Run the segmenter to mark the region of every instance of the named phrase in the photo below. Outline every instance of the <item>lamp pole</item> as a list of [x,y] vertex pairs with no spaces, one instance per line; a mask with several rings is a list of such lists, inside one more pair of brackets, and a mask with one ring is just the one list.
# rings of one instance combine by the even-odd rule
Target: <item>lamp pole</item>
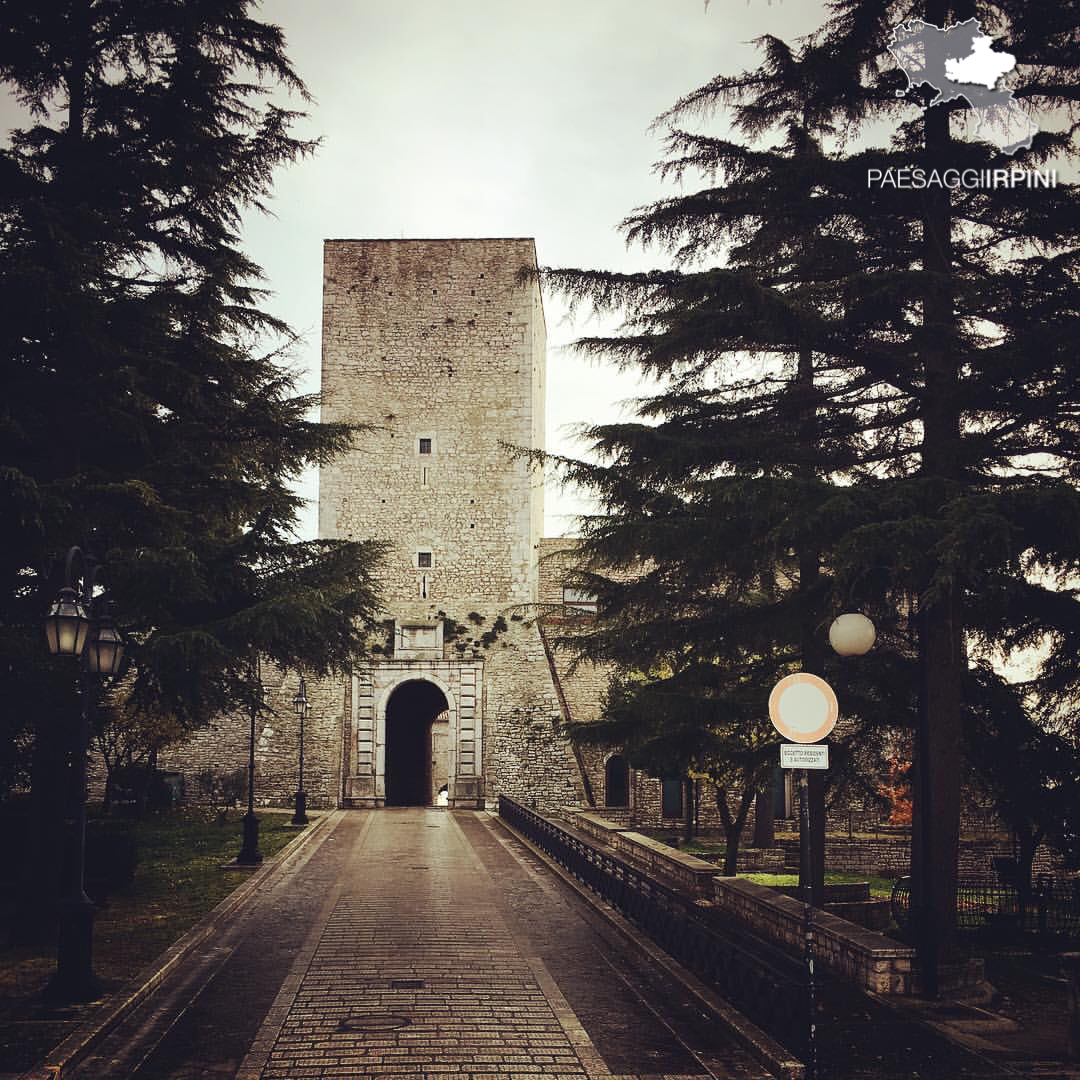
[[257,657],[250,665],[251,687],[248,772],[247,795],[247,812],[243,820],[243,839],[241,849],[236,858],[236,863],[240,865],[255,866],[261,864],[263,857],[258,845],[259,821],[254,810],[255,759],[256,737],[256,725],[262,702],[262,692],[261,673]]
[[306,681],[301,675],[297,693],[293,701],[294,706],[299,722],[299,763],[298,786],[295,798],[295,810],[291,824],[298,826],[307,825],[306,804],[307,794],[304,788],[303,774],[304,764],[304,734],[305,720],[310,708],[306,692]]
[[92,676],[115,676],[121,670],[125,644],[113,621],[105,596],[94,596],[100,564],[76,547],[70,548],[65,559],[65,583],[45,619],[45,632],[51,654],[74,656],[81,661],[77,679],[79,706],[68,768],[67,803],[65,820],[64,882],[59,914],[59,931],[56,969],[45,990],[47,999],[65,1003],[92,1000],[100,996],[100,985],[92,970],[92,952],[94,905],[85,892],[85,854],[87,759],[91,707],[95,705],[99,684]]
[[[781,745],[781,766],[797,769],[800,811],[800,875],[803,888],[803,921],[804,953],[807,975],[806,989],[807,1019],[806,1080],[816,1080],[818,1073],[816,1029],[816,999],[813,912],[816,900],[812,870],[814,857],[812,800],[808,766],[818,772],[828,768],[827,746],[813,746],[832,731],[839,717],[839,707],[834,691],[818,674],[804,671],[786,676],[774,686],[769,698],[769,717],[781,736],[794,742]],[[845,614],[834,620],[829,632],[830,643],[840,656],[865,654],[873,644],[876,632],[870,620],[860,614]],[[824,835],[823,820],[820,825]]]

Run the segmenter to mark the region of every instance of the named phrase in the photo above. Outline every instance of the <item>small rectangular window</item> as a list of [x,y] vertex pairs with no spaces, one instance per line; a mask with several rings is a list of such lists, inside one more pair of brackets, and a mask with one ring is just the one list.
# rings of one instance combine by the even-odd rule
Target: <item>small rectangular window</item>
[[661,815],[665,818],[679,818],[683,816],[683,782],[681,778],[675,777],[663,777],[662,781],[661,794]]
[[419,453],[423,455],[430,455],[432,451],[432,438],[419,438]]
[[429,551],[419,551],[417,557],[417,565],[421,568],[432,568],[432,553]]

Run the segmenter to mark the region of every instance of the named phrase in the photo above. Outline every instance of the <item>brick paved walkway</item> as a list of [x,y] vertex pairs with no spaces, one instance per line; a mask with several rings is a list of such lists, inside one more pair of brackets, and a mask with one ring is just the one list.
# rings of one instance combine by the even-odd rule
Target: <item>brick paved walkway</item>
[[113,1035],[79,1075],[178,1078],[221,1076],[273,1080],[325,1076],[422,1080],[535,1080],[538,1076],[605,1080],[612,1077],[764,1077],[716,1023],[707,1022],[676,986],[666,984],[599,927],[581,900],[496,821],[484,814],[417,808],[341,814],[315,849],[274,875],[250,910],[240,913],[202,957],[206,972],[187,975],[187,986]]

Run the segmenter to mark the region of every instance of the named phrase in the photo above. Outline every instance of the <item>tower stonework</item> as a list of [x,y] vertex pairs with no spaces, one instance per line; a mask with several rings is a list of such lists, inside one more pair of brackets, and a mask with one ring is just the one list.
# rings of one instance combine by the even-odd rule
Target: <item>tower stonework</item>
[[543,644],[533,622],[543,515],[543,474],[513,449],[543,447],[546,342],[542,300],[535,279],[521,273],[537,265],[532,239],[458,239],[454,240],[328,240],[324,247],[322,390],[323,420],[366,425],[352,448],[320,472],[319,531],[322,538],[375,539],[389,543],[381,581],[388,633],[376,659],[354,674],[346,696],[341,747],[342,804],[380,806],[405,789],[401,771],[427,771],[416,789],[452,806],[483,806],[501,791],[547,804],[578,803],[582,789],[572,755],[559,732],[560,706]]
[[[426,613],[428,598],[479,599],[508,604],[535,600],[537,553],[543,519],[543,479],[522,459],[513,459],[506,447],[542,447],[544,418],[545,326],[539,290],[535,282],[517,283],[522,267],[536,267],[532,240],[329,240],[324,247],[322,393],[324,421],[364,422],[373,429],[357,441],[355,450],[320,473],[319,534],[327,538],[382,538],[394,548],[384,580],[385,598],[402,618]],[[418,551],[431,551],[432,566],[417,566]]]

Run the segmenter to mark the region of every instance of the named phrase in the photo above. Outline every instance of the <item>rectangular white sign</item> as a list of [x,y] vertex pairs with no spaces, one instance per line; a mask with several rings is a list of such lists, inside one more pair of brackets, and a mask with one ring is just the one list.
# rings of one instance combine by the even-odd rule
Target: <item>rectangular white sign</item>
[[788,769],[828,769],[828,744],[794,744],[782,743],[780,748],[781,752],[780,761],[781,768]]

